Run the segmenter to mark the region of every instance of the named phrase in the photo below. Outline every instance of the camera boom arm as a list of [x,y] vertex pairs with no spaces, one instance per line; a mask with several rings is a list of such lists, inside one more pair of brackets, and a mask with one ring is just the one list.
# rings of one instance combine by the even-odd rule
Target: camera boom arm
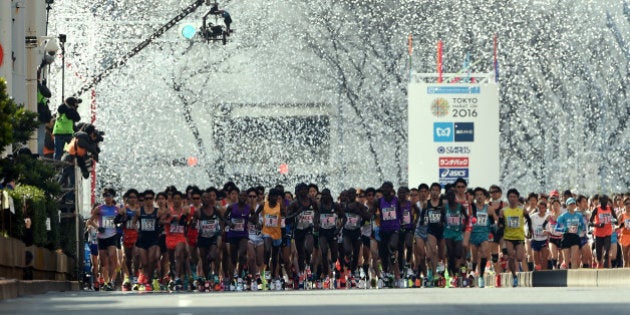
[[129,59],[133,57],[145,48],[155,40],[162,36],[166,32],[187,16],[196,11],[206,0],[194,0],[196,1],[185,8],[181,12],[158,29],[146,39],[116,61],[111,64],[97,75],[88,83],[86,84],[73,94],[73,96],[78,97],[91,89],[112,73],[112,71],[126,64]]

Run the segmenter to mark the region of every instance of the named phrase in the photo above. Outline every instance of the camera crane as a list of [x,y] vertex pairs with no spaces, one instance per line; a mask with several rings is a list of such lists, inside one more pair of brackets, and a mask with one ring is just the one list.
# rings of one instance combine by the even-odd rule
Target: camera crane
[[98,75],[94,76],[92,80],[72,95],[78,97],[91,89],[112,73],[112,71],[126,64],[128,60],[136,55],[154,41],[160,37],[179,22],[195,11],[206,2],[210,5],[210,1],[202,0],[194,0],[196,1],[181,11],[178,15],[174,17],[154,32],[146,39],[136,46],[123,56],[103,70]]

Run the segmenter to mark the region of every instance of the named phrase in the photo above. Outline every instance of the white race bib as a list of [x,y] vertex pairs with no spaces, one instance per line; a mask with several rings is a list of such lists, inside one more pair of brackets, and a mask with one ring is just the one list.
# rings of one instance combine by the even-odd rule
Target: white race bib
[[141,230],[144,231],[155,231],[155,219],[152,219],[142,218],[140,222],[141,222]]
[[382,211],[383,220],[386,221],[396,220],[397,218],[396,208],[383,208]]

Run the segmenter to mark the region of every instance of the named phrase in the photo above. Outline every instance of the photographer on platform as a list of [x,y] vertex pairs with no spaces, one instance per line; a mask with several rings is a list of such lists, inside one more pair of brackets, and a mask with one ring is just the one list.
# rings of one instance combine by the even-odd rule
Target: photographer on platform
[[79,105],[82,101],[80,98],[70,97],[65,100],[64,104],[63,104],[58,107],[56,121],[53,129],[53,133],[55,145],[54,159],[58,160],[61,159],[64,149],[65,144],[70,142],[75,129],[75,123],[81,119],[77,111]]

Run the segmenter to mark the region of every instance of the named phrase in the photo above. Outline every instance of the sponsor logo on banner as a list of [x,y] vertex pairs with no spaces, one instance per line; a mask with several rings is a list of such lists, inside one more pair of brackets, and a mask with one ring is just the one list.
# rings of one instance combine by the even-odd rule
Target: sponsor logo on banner
[[460,177],[464,178],[468,178],[469,173],[469,169],[467,168],[440,168],[440,176],[439,174],[440,179],[442,179],[446,178],[455,180],[456,179]]
[[454,138],[454,127],[453,123],[448,122],[434,122],[433,132],[434,138],[434,142],[453,142]]
[[466,146],[439,146],[437,149],[437,153],[440,154],[469,154],[472,152],[471,151],[470,147]]
[[427,94],[480,94],[481,90],[479,86],[427,86]]
[[469,158],[467,157],[441,157],[439,158],[439,162],[438,164],[440,168],[465,168],[469,167]]
[[431,104],[431,113],[436,117],[444,117],[448,115],[449,115],[449,110],[450,106],[448,101],[444,98],[441,97],[434,99]]
[[474,142],[474,123],[470,122],[457,122],[455,123],[454,124],[454,141],[457,142]]

